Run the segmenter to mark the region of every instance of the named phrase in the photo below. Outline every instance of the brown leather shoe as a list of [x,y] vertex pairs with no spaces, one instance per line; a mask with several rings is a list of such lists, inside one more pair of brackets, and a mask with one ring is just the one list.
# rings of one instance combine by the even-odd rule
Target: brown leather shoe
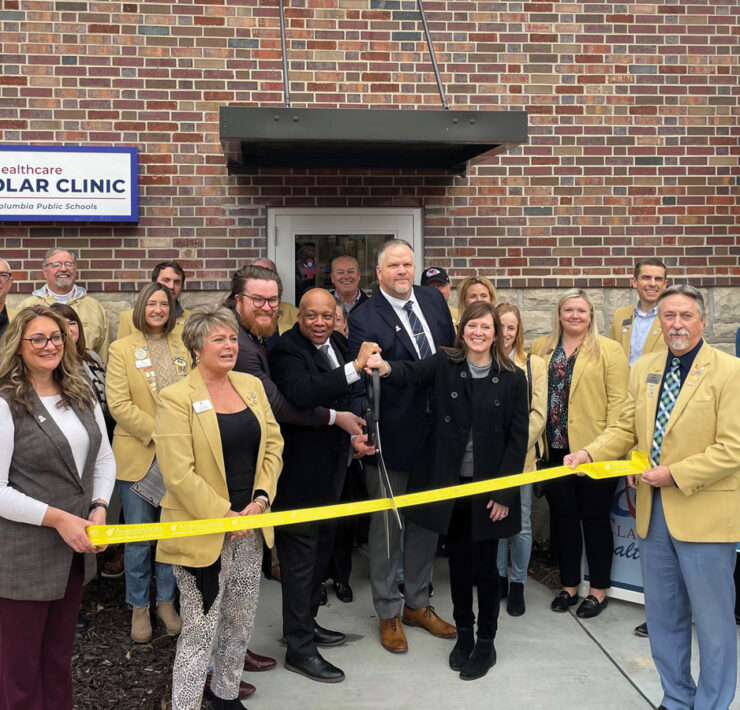
[[408,651],[408,646],[401,622],[400,618],[397,616],[390,619],[380,619],[380,638],[382,646],[388,651],[394,653],[404,653]]
[[268,670],[276,666],[276,659],[256,654],[247,649],[244,664],[244,670],[250,672],[259,672]]
[[457,635],[456,627],[442,620],[435,612],[432,606],[414,610],[404,607],[402,620],[404,625],[412,627],[420,627],[425,629],[431,634],[437,637],[444,638],[455,638]]
[[105,578],[109,578],[113,579],[122,577],[125,571],[124,566],[124,545],[121,544],[115,555],[103,568],[100,575]]
[[[251,684],[244,681],[240,681],[239,692],[239,699],[242,700],[252,695],[256,690],[255,686]],[[212,674],[208,673],[206,677],[205,688],[206,692],[212,693],[211,686],[211,680]]]

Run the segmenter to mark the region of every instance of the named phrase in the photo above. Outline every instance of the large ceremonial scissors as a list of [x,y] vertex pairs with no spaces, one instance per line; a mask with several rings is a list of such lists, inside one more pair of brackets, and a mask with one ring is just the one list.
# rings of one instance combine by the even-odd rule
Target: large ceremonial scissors
[[[380,375],[378,369],[373,369],[368,383],[367,394],[369,406],[365,414],[366,424],[368,432],[368,443],[373,442],[375,446],[379,483],[380,497],[390,499],[394,515],[399,528],[404,529],[400,517],[383,457],[379,423],[380,413]],[[390,540],[388,510],[382,511],[386,536],[387,554],[390,558]]]

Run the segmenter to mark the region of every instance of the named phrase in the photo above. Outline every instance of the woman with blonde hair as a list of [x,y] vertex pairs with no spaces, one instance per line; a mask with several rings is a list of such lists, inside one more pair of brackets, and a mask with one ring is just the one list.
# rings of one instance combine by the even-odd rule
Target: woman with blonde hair
[[461,312],[472,303],[479,301],[484,301],[496,305],[496,296],[494,287],[490,280],[485,277],[479,276],[471,276],[466,278],[458,284],[457,288],[458,298],[458,307]]
[[84,584],[95,576],[97,548],[90,543],[85,530],[91,524],[105,524],[107,506],[115,481],[115,463],[107,437],[102,412],[87,382],[82,378],[80,362],[64,318],[44,305],[21,309],[5,331],[0,349],[0,708],[34,710],[46,707],[69,708],[73,706],[71,666],[75,630]]
[[[160,507],[138,495],[132,488],[147,475],[155,485],[160,476],[156,462],[153,436],[154,422],[161,390],[186,376],[190,368],[190,359],[180,336],[174,332],[176,321],[174,301],[170,289],[156,282],[147,284],[138,295],[133,310],[134,333],[116,341],[110,346],[106,382],[106,393],[110,411],[117,423],[112,444],[117,463],[117,488],[127,524],[157,522]],[[150,613],[151,546],[147,541],[125,544],[125,563],[126,601],[132,608],[131,639],[138,643],[148,643],[152,637]],[[179,634],[182,622],[174,608],[175,582],[170,565],[157,562],[155,566],[157,616],[171,636]]]
[[[527,450],[524,471],[532,471],[543,450],[542,436],[544,431],[547,402],[547,373],[544,361],[540,356],[526,354],[523,345],[523,329],[520,312],[516,305],[505,303],[495,307],[500,319],[505,350],[514,363],[523,370],[527,378],[529,413],[529,428]],[[503,598],[507,598],[507,612],[514,617],[525,614],[524,587],[526,582],[532,544],[531,512],[532,500],[532,484],[520,486],[522,530],[509,538],[500,540],[497,560]],[[507,577],[507,553],[510,549],[511,562],[509,575]]]
[[[555,327],[551,333],[534,341],[530,351],[545,358],[548,375],[548,399],[545,431],[549,466],[561,466],[565,455],[582,448],[616,420],[625,398],[628,375],[627,359],[620,344],[597,334],[593,303],[584,291],[570,288],[558,301]],[[613,538],[610,521],[610,507],[617,483],[616,479],[597,481],[586,477],[573,475],[547,483],[546,496],[550,506],[552,539],[559,565],[562,589],[551,604],[552,611],[563,612],[578,602],[577,590],[581,580],[580,569],[581,553],[584,543],[589,570],[589,593],[577,609],[577,615],[582,618],[596,617],[608,604],[607,591],[611,585],[610,574],[613,551]]]
[[[154,430],[158,458],[168,492],[162,502],[162,522],[264,514],[274,500],[282,462],[283,439],[260,380],[254,376],[233,371],[239,350],[237,320],[228,308],[195,308],[184,325],[183,340],[196,363],[190,375],[161,394]],[[173,669],[172,710],[195,710],[200,707],[212,650],[215,658],[210,683],[215,710],[241,709],[240,684],[249,638],[253,627],[260,583],[263,540],[271,547],[274,541],[272,529],[242,530],[226,535],[217,533],[193,538],[161,540],[156,559],[173,566],[180,594],[183,625]]]

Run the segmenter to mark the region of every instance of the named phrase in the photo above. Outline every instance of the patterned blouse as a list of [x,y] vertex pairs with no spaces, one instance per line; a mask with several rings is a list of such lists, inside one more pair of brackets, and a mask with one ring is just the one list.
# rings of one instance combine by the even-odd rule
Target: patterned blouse
[[548,410],[546,426],[546,435],[549,448],[569,450],[568,431],[568,409],[569,395],[574,367],[577,355],[578,348],[567,359],[561,341],[555,349],[550,360],[548,371]]

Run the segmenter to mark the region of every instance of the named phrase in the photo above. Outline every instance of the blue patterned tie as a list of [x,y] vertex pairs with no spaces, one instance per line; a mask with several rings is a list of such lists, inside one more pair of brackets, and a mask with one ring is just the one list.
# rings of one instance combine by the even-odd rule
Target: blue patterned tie
[[651,461],[653,466],[658,466],[660,461],[661,448],[666,427],[672,410],[674,406],[680,390],[681,381],[680,374],[680,360],[674,357],[671,362],[671,368],[666,374],[655,423],[655,427],[650,455]]
[[430,345],[422,325],[419,319],[413,311],[413,301],[409,300],[404,304],[404,309],[407,313],[409,321],[419,353],[420,359],[424,359],[430,356],[432,352]]

